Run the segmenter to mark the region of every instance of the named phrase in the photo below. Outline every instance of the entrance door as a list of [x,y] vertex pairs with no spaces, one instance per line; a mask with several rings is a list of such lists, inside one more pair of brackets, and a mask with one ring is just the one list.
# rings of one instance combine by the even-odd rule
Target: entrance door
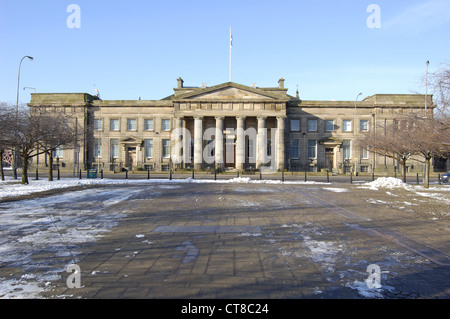
[[134,166],[136,166],[136,147],[129,147],[127,151],[127,167],[132,168]]
[[332,148],[326,148],[325,153],[325,163],[326,167],[330,172],[333,170],[334,166],[334,149]]
[[236,153],[235,155],[236,151],[235,139],[231,139],[227,138],[225,141],[225,167],[229,168],[233,168],[235,167]]

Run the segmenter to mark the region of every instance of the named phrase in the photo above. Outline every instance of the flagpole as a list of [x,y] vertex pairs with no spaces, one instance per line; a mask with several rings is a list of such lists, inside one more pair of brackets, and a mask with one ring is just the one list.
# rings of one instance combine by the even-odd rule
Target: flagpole
[[232,82],[232,29],[230,26],[230,57],[229,74],[229,81]]

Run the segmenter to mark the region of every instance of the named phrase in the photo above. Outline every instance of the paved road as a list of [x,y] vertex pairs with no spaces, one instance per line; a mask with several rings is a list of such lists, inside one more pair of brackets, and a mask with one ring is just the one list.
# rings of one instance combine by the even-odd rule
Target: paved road
[[[368,190],[348,185],[352,191],[338,192],[343,185],[222,184],[178,183],[154,183],[149,185],[104,187],[50,197],[40,201],[17,202],[21,209],[26,205],[45,208],[34,216],[56,216],[45,225],[47,230],[53,229],[53,237],[59,237],[59,244],[49,241],[48,247],[43,247],[44,243],[34,243],[37,248],[20,264],[11,260],[2,264],[0,278],[7,278],[41,271],[44,264],[47,275],[51,269],[62,278],[47,281],[45,290],[38,296],[46,298],[195,298],[221,299],[230,298],[274,299],[299,298],[450,298],[450,269],[449,224],[447,220],[419,220],[393,207],[367,204]],[[81,269],[81,288],[68,288],[66,266],[75,262]],[[72,230],[91,232],[98,239],[78,241]],[[19,234],[8,233],[9,243],[20,240],[25,234],[30,235],[24,228]],[[33,244],[22,242],[23,251],[32,250]],[[12,208],[6,204],[0,207],[5,212]]]

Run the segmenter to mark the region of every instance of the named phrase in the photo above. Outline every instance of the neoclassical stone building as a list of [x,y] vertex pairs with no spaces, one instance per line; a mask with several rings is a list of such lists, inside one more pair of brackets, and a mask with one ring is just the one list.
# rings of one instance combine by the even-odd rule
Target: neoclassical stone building
[[[397,164],[394,160],[374,154],[358,145],[356,141],[360,133],[374,132],[379,125],[396,119],[400,114],[412,112],[417,113],[424,112],[425,95],[376,95],[353,101],[304,101],[298,96],[288,95],[284,83],[284,79],[280,79],[275,87],[255,87],[229,82],[214,86],[189,87],[179,78],[173,95],[160,100],[104,100],[86,93],[33,93],[29,106],[73,114],[80,125],[90,129],[78,143],[79,147],[66,147],[55,152],[61,167],[68,170],[98,168],[108,171],[133,170],[206,169],[239,170],[264,169],[272,170],[313,171],[329,170],[339,174],[349,171],[365,172],[393,170]],[[410,171],[421,171],[421,162],[412,160],[409,164]],[[44,154],[32,163],[41,167],[48,165]],[[428,111],[433,112],[432,98],[429,96]]]

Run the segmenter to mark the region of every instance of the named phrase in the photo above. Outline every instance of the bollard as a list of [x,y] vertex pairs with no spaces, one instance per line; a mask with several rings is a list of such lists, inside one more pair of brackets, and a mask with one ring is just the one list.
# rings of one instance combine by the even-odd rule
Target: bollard
[[237,178],[239,178],[239,170],[237,170]]
[[57,174],[57,180],[60,180],[60,170],[58,167]]
[[284,182],[284,170],[282,170],[282,182]]
[[150,180],[150,169],[148,169],[147,172],[147,179]]
[[329,171],[328,169],[326,175],[327,173],[326,177],[327,175],[327,182],[328,184],[330,180],[329,177]]
[[126,172],[125,177],[125,179],[128,179],[128,170],[124,171]]
[[438,174],[438,184],[441,185],[441,174]]
[[169,180],[172,180],[172,171],[170,168],[169,173]]
[[418,186],[419,184],[419,174],[417,173],[416,178],[416,182]]
[[375,179],[374,172],[372,172],[372,181],[376,180]]
[[194,168],[192,171],[192,179],[196,178],[195,177],[194,172]]
[[304,174],[304,180],[306,183],[307,179],[307,171],[305,171]]
[[15,167],[13,171],[14,175],[14,179],[17,179],[17,170]]
[[353,181],[352,178],[353,174],[351,172],[350,177],[350,182],[352,185]]
[[214,179],[216,182],[217,178],[217,169],[215,169],[214,172]]
[[103,179],[103,169],[101,169],[101,179]]
[[260,180],[262,180],[262,168],[260,168]]
[[38,168],[36,168],[36,180],[39,180],[38,172]]
[[81,181],[82,177],[82,171],[80,168],[79,173],[79,178]]

